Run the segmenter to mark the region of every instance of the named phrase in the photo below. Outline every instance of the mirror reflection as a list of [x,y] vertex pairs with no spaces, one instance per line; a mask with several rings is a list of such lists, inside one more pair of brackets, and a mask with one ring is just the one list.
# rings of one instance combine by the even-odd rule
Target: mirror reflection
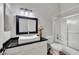
[[26,19],[27,20],[23,19],[19,19],[19,32],[28,32],[28,20]]
[[36,21],[34,20],[28,20],[28,29],[29,33],[31,31],[36,31]]

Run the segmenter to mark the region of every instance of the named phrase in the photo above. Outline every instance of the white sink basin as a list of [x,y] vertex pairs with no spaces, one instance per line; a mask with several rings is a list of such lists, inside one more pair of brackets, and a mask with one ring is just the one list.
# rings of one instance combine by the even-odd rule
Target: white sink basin
[[35,41],[40,40],[40,37],[36,35],[31,35],[33,36],[19,36],[19,44],[24,43],[31,42]]

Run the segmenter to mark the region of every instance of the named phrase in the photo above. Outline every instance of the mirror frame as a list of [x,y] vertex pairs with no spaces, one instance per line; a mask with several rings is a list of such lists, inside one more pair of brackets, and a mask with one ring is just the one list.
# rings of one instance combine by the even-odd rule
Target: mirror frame
[[33,34],[38,32],[38,18],[30,17],[22,16],[16,15],[16,35],[24,34],[28,34],[28,32],[19,32],[19,20],[20,18],[24,19],[35,20],[36,22],[36,31],[30,31],[29,34]]

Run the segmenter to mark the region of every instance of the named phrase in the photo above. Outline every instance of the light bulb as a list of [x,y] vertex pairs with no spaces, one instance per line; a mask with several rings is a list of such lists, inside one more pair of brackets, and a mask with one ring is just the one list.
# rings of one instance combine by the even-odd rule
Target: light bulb
[[21,10],[20,13],[22,15],[24,15],[24,11]]
[[23,15],[24,15],[24,9],[22,8],[20,8],[20,14]]
[[34,17],[34,15],[31,11],[29,14],[29,17]]
[[27,10],[25,13],[25,16],[28,16],[29,14]]

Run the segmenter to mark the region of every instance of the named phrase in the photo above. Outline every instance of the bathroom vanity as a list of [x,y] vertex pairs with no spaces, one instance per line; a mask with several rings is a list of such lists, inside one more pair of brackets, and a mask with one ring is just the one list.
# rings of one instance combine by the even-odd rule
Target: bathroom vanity
[[[5,42],[4,41],[3,46],[1,50],[3,53],[1,54],[6,55],[47,55],[47,39],[42,37],[42,35],[37,36],[39,35],[37,35],[38,33],[38,18],[33,17],[29,17],[20,15],[16,15],[14,18],[16,19],[12,19],[13,21],[11,25],[12,26],[10,30],[11,32],[11,38]],[[42,32],[40,33],[42,34]]]
[[4,53],[2,54],[7,55],[47,55],[47,39],[43,38],[42,39],[41,41],[39,40],[28,42],[24,43],[20,43],[19,45],[18,40],[19,37],[14,37],[16,38],[12,38],[8,40],[8,41],[3,44],[3,47],[4,51],[3,49]]

